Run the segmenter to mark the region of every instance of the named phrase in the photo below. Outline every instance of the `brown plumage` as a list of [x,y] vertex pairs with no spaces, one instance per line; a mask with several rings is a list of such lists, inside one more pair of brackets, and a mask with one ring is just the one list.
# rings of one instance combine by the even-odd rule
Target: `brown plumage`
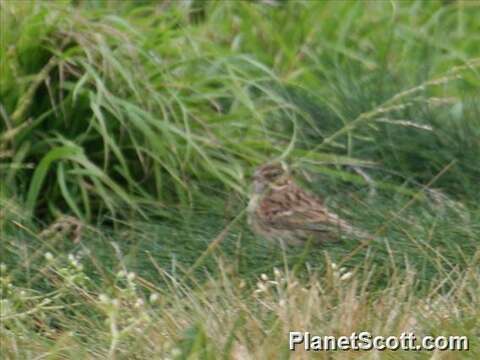
[[356,238],[367,238],[368,234],[354,227],[334,213],[328,210],[321,199],[299,187],[291,177],[287,168],[284,164],[276,163],[269,163],[258,168],[255,172],[253,178],[253,189],[248,207],[248,216],[249,222],[254,232],[270,240],[281,240],[288,244],[301,244],[310,239],[317,242],[329,241],[338,239],[344,235]]
[[62,215],[39,234],[41,238],[46,239],[50,239],[59,237],[71,239],[75,243],[79,243],[81,240],[84,228],[84,224],[78,219],[74,217],[66,215]]

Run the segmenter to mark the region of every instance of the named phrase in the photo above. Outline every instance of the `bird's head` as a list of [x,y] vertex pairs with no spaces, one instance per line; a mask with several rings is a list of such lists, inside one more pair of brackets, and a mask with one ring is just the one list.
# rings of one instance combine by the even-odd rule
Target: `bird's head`
[[253,191],[256,193],[262,193],[268,188],[272,186],[279,186],[287,180],[289,176],[289,171],[287,165],[283,162],[276,162],[272,163],[269,163],[262,165],[256,169],[253,175]]

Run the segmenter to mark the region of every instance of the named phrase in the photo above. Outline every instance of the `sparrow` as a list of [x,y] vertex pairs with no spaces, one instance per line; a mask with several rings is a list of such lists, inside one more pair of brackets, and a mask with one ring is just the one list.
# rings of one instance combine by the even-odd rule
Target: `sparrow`
[[63,238],[67,238],[72,240],[75,244],[80,243],[82,236],[84,228],[84,224],[78,219],[72,216],[62,215],[56,220],[52,223],[39,234],[40,238],[44,239]]
[[295,183],[286,164],[278,162],[264,164],[257,168],[253,174],[252,189],[247,209],[248,222],[253,232],[269,240],[281,241],[288,245],[301,245],[310,240],[321,243],[340,239],[344,236],[364,239],[370,237],[367,233],[354,227],[327,208],[322,200],[312,193],[304,190]]

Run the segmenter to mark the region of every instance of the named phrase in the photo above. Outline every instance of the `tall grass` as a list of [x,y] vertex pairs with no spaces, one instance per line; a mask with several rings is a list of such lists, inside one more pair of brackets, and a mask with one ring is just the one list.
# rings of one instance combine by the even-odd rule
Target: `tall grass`
[[[142,214],[143,207],[155,204],[160,209],[171,202],[186,206],[192,203],[192,180],[201,183],[213,181],[243,193],[241,183],[245,177],[243,165],[263,161],[268,131],[261,125],[269,114],[279,113],[292,114],[292,109],[263,84],[276,81],[275,76],[264,66],[247,55],[226,54],[217,56],[184,28],[178,28],[179,14],[175,11],[161,12],[158,19],[164,24],[160,29],[152,28],[144,34],[143,27],[133,28],[120,18],[113,15],[103,17],[101,22],[94,20],[99,15],[68,6],[55,6],[39,3],[18,7],[11,3],[4,3],[4,11],[8,13],[6,28],[15,25],[22,30],[3,43],[3,53],[11,52],[16,55],[5,67],[3,93],[6,97],[4,107],[7,117],[4,124],[9,153],[15,155],[7,169],[7,185],[14,190],[25,189],[27,208],[38,215],[68,211],[85,220],[106,212],[112,216],[126,206]],[[34,40],[29,35],[44,22],[48,23]],[[198,42],[198,49],[189,44]]]
[[[420,146],[427,142],[433,147],[449,147],[462,143],[444,159],[438,159],[421,178],[428,179],[466,146],[471,149],[464,163],[470,163],[479,153],[475,123],[476,105],[461,100],[478,86],[478,30],[472,14],[479,9],[469,4],[444,6],[433,3],[421,8],[393,3],[364,6],[315,2],[291,2],[266,5],[239,2],[205,3],[203,12],[209,16],[193,19],[197,4],[147,4],[112,12],[111,6],[76,6],[38,2],[24,3],[2,2],[4,28],[17,30],[6,31],[2,41],[3,155],[7,160],[2,169],[10,193],[23,193],[29,211],[42,215],[69,212],[89,221],[97,214],[117,215],[125,207],[143,215],[154,205],[159,211],[173,203],[190,207],[205,191],[196,185],[209,183],[214,187],[243,194],[249,167],[276,156],[287,156],[303,136],[313,141],[308,150],[295,153],[292,157],[355,164],[379,158],[398,167],[398,172],[415,172],[408,163],[421,165],[432,160],[429,150],[418,159],[410,159],[413,149],[402,145],[401,138],[375,144],[375,136],[385,139],[400,130],[403,139],[418,135]],[[448,136],[440,135],[446,120],[432,120],[441,105],[450,106],[456,119]],[[428,85],[398,98],[404,102],[385,109],[379,107],[382,101],[422,84]],[[445,29],[444,23],[458,18],[462,20],[454,32]],[[389,28],[388,32],[368,32],[378,15],[379,28]],[[419,23],[417,32],[411,32],[408,21],[413,16]],[[424,134],[430,121],[439,122],[430,134]],[[429,69],[404,77],[419,66],[423,69],[428,63]],[[292,12],[303,21],[285,21]],[[366,113],[371,121],[357,121],[353,119]],[[345,156],[343,160],[329,158],[331,152]],[[461,80],[457,87],[448,84],[459,76]],[[269,15],[270,21],[261,23],[258,18]],[[432,57],[426,62],[424,53],[440,54]],[[328,146],[318,145],[319,138]],[[365,42],[353,40],[362,36]],[[338,32],[333,23],[340,23]]]

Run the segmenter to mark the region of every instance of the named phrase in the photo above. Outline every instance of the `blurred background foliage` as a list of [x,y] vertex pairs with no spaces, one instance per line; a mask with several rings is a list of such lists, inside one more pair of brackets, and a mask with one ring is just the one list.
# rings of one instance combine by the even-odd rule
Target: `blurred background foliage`
[[480,131],[478,102],[480,34],[476,2],[374,2],[365,4],[347,2],[271,1],[248,2],[232,1],[123,1],[21,2],[3,1],[1,54],[2,164],[3,194],[24,203],[30,212],[47,219],[66,212],[88,221],[101,215],[118,216],[127,213],[168,215],[167,208],[209,207],[212,196],[245,198],[251,167],[278,156],[315,173],[327,172],[333,178],[351,173],[344,165],[368,166],[376,180],[391,182],[390,192],[408,184],[426,183],[452,161],[455,165],[435,184],[456,197],[477,198],[476,183],[479,177]]

